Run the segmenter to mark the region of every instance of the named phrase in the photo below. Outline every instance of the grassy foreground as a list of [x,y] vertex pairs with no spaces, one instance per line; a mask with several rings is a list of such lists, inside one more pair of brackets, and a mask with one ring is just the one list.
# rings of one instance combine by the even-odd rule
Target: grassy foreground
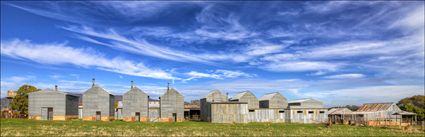
[[1,136],[47,136],[51,135],[68,136],[423,136],[425,132],[416,129],[410,130],[401,130],[397,128],[367,127],[360,126],[334,125],[329,128],[321,124],[287,124],[256,123],[242,124],[217,124],[202,122],[161,123],[141,123],[116,121],[110,122],[101,122],[81,121],[77,120],[73,121],[41,121],[18,119],[1,119]]

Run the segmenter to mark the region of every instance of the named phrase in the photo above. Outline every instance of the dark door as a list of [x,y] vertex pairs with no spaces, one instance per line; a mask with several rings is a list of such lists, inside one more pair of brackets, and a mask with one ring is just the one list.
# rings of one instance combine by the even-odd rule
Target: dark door
[[174,113],[172,115],[173,117],[175,123],[177,120],[177,115],[178,114]]
[[101,112],[100,111],[96,111],[96,121],[100,121],[101,119]]
[[47,109],[48,115],[48,119],[46,120],[53,120],[53,108],[49,108]]
[[135,121],[140,121],[140,112],[136,112],[135,115],[136,119],[135,117]]

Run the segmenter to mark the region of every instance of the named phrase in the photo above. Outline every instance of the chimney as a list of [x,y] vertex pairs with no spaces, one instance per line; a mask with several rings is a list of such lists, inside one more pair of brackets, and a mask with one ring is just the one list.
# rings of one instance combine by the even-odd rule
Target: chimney
[[93,78],[92,81],[92,87],[96,86],[95,85],[95,78]]
[[59,86],[55,85],[55,91],[58,91],[58,87]]
[[131,88],[132,90],[134,86],[134,82],[132,81],[131,81]]

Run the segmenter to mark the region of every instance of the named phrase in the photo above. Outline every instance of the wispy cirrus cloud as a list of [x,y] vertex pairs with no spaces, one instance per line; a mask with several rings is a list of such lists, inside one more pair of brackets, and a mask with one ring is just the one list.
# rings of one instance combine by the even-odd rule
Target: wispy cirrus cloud
[[219,69],[217,70],[209,72],[211,73],[206,73],[194,71],[192,71],[185,73],[185,74],[190,77],[182,81],[187,81],[196,79],[205,78],[219,79],[232,78],[236,78],[243,77],[248,78],[257,76],[254,74],[250,74],[243,72],[239,71],[235,71]]
[[118,57],[112,58],[108,58],[101,54],[92,50],[86,49],[75,48],[68,46],[64,43],[35,44],[27,40],[16,39],[9,41],[1,41],[1,55],[23,60],[28,60],[43,64],[50,64],[54,65],[61,64],[70,64],[82,67],[92,67],[97,69],[130,75],[153,78],[160,79],[177,79],[170,74],[162,70],[149,68],[140,62],[137,63],[133,61],[128,60]]
[[355,73],[351,73],[347,74],[340,74],[334,75],[324,76],[324,78],[333,79],[349,79],[358,78],[362,78],[367,77],[363,74]]

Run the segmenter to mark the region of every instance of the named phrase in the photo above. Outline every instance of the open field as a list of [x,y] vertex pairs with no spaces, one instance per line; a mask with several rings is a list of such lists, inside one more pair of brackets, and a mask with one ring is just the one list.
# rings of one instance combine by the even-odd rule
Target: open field
[[71,121],[41,121],[17,119],[1,119],[1,136],[42,136],[51,135],[74,136],[145,136],[423,136],[424,132],[417,129],[407,130],[401,130],[397,128],[371,127],[340,125],[334,125],[329,128],[321,124],[281,124],[261,123],[239,124],[215,124],[203,122],[160,123],[132,123],[119,121],[107,122],[103,122],[81,121],[77,120]]

